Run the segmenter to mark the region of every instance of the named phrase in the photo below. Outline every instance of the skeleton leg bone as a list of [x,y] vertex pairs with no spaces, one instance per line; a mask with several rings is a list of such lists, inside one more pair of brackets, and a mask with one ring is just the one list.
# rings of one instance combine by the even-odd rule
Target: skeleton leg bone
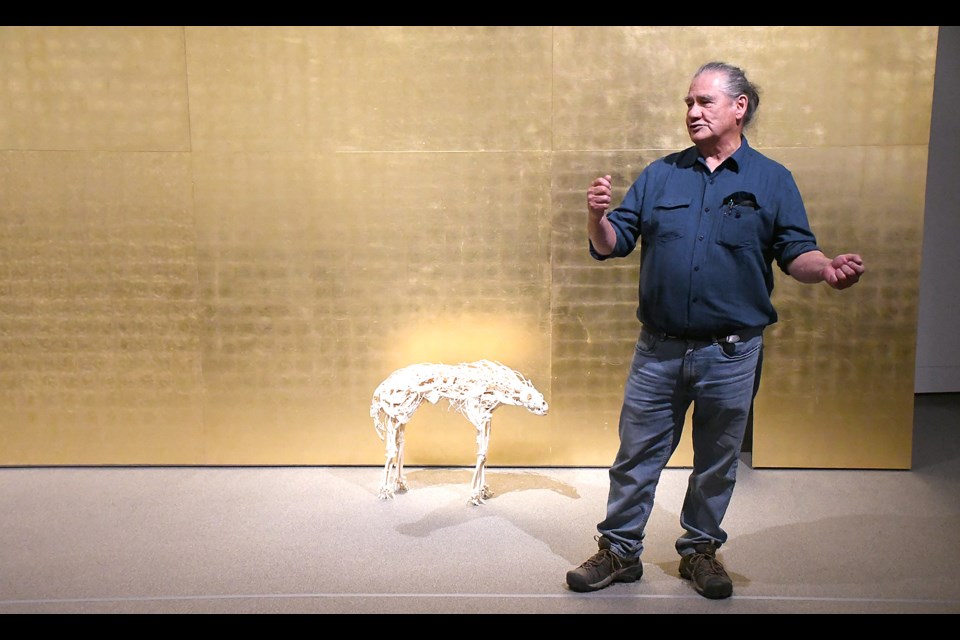
[[378,491],[377,497],[382,500],[392,499],[394,496],[394,491],[392,488],[392,482],[391,478],[395,464],[395,458],[389,457],[389,455],[385,464],[380,485]]
[[486,482],[486,467],[487,455],[491,434],[491,418],[488,418],[484,425],[483,461],[480,470],[480,478],[479,485],[481,489],[481,494],[483,498],[490,498],[493,494]]
[[405,424],[400,424],[397,430],[398,451],[396,459],[395,491],[399,493],[405,493],[408,489],[404,472],[403,464],[404,460],[405,438]]
[[378,498],[384,500],[393,498],[397,484],[395,478],[397,474],[397,468],[399,457],[398,436],[398,423],[392,418],[388,418],[384,436],[386,452],[385,451],[386,461],[384,467],[378,492]]
[[478,445],[477,460],[473,476],[472,485],[472,491],[467,504],[479,505],[484,503],[486,499],[492,497],[493,494],[486,483],[485,474],[486,458],[490,435],[490,418],[486,418],[478,428],[477,441]]

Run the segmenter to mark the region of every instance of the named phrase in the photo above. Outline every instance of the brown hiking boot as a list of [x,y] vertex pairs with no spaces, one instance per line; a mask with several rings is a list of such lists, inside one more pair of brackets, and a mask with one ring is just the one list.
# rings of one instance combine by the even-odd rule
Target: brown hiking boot
[[610,549],[610,540],[604,537],[598,537],[599,551],[575,569],[568,571],[566,575],[566,581],[571,590],[580,592],[595,591],[606,587],[614,582],[633,582],[640,579],[643,573],[642,563],[639,558],[629,559],[620,557]]
[[679,572],[682,577],[692,581],[697,592],[707,598],[714,599],[722,599],[732,596],[733,585],[721,562],[716,559],[716,546],[711,543],[697,545],[695,552],[681,557]]

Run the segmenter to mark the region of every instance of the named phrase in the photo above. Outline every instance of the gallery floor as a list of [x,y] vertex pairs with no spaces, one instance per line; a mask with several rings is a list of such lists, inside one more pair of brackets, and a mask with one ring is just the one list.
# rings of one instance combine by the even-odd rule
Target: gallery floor
[[496,495],[480,506],[467,505],[471,468],[414,468],[407,471],[411,491],[384,502],[376,498],[381,469],[371,467],[195,468],[0,468],[0,614],[216,613],[337,613],[341,614],[528,613],[742,613],[813,614],[960,613],[960,394],[918,394],[911,471],[752,469],[746,455],[725,526],[731,538],[719,553],[734,581],[734,597],[717,601],[702,599],[678,573],[678,559],[673,549],[687,469],[666,470],[648,531],[643,580],[586,594],[573,593],[565,586],[564,573],[595,552],[595,524],[603,515],[607,484],[605,468],[490,468],[487,479]]

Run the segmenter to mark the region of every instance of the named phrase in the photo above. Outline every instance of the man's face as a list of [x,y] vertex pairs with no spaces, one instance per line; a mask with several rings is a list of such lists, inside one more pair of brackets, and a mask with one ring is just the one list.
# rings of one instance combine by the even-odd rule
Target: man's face
[[731,100],[721,89],[724,78],[723,72],[706,72],[693,79],[685,100],[687,107],[686,122],[690,138],[695,144],[703,142],[715,142],[739,135],[738,117],[742,116],[746,98],[742,96],[739,101]]

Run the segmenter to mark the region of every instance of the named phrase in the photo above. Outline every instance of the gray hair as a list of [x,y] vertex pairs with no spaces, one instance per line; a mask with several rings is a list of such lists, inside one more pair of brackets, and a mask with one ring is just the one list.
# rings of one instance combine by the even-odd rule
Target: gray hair
[[745,95],[748,100],[747,108],[744,114],[743,125],[745,129],[752,123],[760,102],[759,88],[747,79],[744,71],[738,67],[721,61],[713,61],[702,65],[693,76],[695,78],[706,72],[721,72],[727,80],[723,83],[722,90],[732,101],[741,95]]

